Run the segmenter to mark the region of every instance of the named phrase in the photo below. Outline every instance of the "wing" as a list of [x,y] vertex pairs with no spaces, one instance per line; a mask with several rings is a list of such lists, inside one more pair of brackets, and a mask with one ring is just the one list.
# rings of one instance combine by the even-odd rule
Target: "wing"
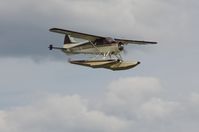
[[67,30],[56,28],[51,28],[49,31],[57,33],[70,35],[71,37],[83,39],[91,41],[95,41],[96,39],[105,38],[103,37],[94,35],[83,33],[73,31]]
[[153,44],[157,44],[157,42],[147,41],[131,40],[121,39],[115,39],[115,40],[123,43],[124,44],[136,44],[140,45]]

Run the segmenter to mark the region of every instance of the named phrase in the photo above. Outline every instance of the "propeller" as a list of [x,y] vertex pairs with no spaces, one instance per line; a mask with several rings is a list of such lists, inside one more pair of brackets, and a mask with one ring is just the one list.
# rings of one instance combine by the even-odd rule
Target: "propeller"
[[122,51],[124,50],[124,45],[119,45],[119,50]]
[[119,47],[118,47],[120,51],[121,51],[125,54],[127,54],[127,50],[125,50],[124,45],[122,42],[119,42]]

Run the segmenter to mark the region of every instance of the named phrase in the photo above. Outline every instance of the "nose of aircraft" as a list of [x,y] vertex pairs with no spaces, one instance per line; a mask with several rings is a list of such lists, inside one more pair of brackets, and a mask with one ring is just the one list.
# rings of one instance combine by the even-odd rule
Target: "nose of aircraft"
[[119,45],[119,50],[122,51],[124,50],[124,46],[123,45]]

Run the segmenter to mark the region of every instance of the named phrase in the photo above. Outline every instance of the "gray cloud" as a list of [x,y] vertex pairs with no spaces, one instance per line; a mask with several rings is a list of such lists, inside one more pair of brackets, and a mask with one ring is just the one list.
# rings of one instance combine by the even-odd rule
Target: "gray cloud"
[[106,115],[99,111],[93,110],[89,110],[87,106],[79,96],[67,96],[63,97],[59,96],[49,97],[41,102],[37,104],[30,106],[20,108],[16,108],[15,110],[7,112],[1,112],[1,118],[0,130],[4,132],[20,132],[28,131],[33,132],[52,131],[58,131],[62,132],[67,131],[73,132],[84,131],[99,131],[103,132],[114,131],[120,131],[126,126],[125,121],[120,120],[115,117]]
[[[197,123],[198,121],[198,102],[199,104],[198,93],[193,93],[189,95],[182,101],[178,100],[176,101],[168,100],[162,97],[158,97],[162,88],[158,79],[154,78],[131,77],[113,81],[109,86],[108,90],[105,94],[105,98],[97,103],[77,95],[68,96],[68,95],[60,96],[62,95],[50,95],[37,99],[35,102],[25,106],[13,108],[9,110],[4,110],[0,111],[0,130],[4,132],[22,132],[29,131],[33,132],[48,131],[48,132],[55,131],[69,131],[73,132],[84,131],[114,132],[125,131],[129,132],[134,131],[146,132],[147,131],[161,132],[172,131],[170,132],[180,131],[184,132],[189,131],[193,132],[199,129]],[[117,87],[118,81],[120,85]],[[134,99],[138,97],[138,101]],[[140,89],[139,92],[135,89]],[[142,81],[146,82],[144,85]],[[128,119],[126,114],[126,113],[128,113]],[[119,99],[115,99],[116,96]]]
[[151,120],[155,119],[167,118],[173,111],[176,107],[177,103],[170,101],[165,101],[161,95],[163,91],[163,89],[160,84],[159,80],[155,78],[143,77],[130,77],[128,78],[123,78],[113,82],[111,84],[109,87],[109,91],[107,92],[106,97],[107,99],[103,105],[107,105],[102,107],[104,110],[111,114],[120,115],[128,119],[135,120],[140,120],[140,118],[143,120]]
[[[105,2],[103,1],[84,1],[78,0],[74,1],[68,0],[67,1],[61,0],[57,1],[53,0],[33,1],[28,1],[22,0],[15,2],[10,0],[6,1],[1,0],[1,4],[0,15],[2,19],[0,26],[1,28],[0,34],[1,34],[0,42],[2,47],[0,52],[2,56],[45,56],[49,55],[47,48],[48,44],[56,42],[61,46],[63,37],[48,32],[48,28],[56,26],[63,28],[67,28],[84,32],[108,36],[137,39],[147,39],[167,42],[170,40],[175,42],[172,43],[178,42],[179,37],[185,36],[190,40],[194,40],[192,34],[189,30],[194,30],[193,25],[198,20],[194,20],[196,15],[194,11],[196,9],[186,5],[188,2],[180,1],[176,2],[172,1],[163,1],[152,0],[148,1],[146,0],[142,1],[134,0],[115,1],[111,0]],[[192,2],[197,4],[195,1]]]
[[[194,132],[198,130],[198,119],[199,115],[198,98],[198,75],[197,70],[199,65],[198,60],[198,31],[197,26],[199,22],[198,15],[198,8],[199,2],[195,0],[188,1],[172,0],[126,0],[122,1],[116,0],[103,1],[89,0],[45,0],[41,1],[37,0],[33,1],[21,0],[16,1],[8,0],[0,0],[0,15],[1,19],[0,28],[0,66],[0,94],[1,98],[0,103],[1,110],[0,115],[0,129],[3,131],[30,131],[29,128],[33,131],[43,131],[49,128],[54,129],[53,126],[62,130],[78,131],[83,128],[86,131],[105,131],[109,130],[107,124],[113,124],[111,131],[138,131],[142,132],[149,131],[167,132],[169,131]],[[121,37],[126,38],[153,40],[158,41],[160,45],[143,47],[134,46],[128,46],[129,52],[126,58],[139,60],[143,63],[135,69],[119,72],[113,72],[102,69],[96,70],[68,64],[64,61],[56,62],[49,58],[63,59],[65,56],[58,52],[49,52],[47,48],[48,44],[55,43],[60,47],[62,44],[63,36],[48,32],[49,28],[54,26],[64,28],[100,35]],[[71,111],[75,110],[74,115],[70,116],[70,111],[64,109],[71,106]],[[137,77],[135,78],[131,76],[153,76],[149,78]],[[52,94],[59,93],[58,96],[45,97]],[[68,123],[68,117],[75,119]],[[70,102],[74,102],[78,100],[76,104],[71,105]],[[43,62],[40,58],[44,58],[47,60]],[[38,63],[33,62],[32,59],[37,60]],[[83,124],[76,128],[76,124]],[[85,124],[81,122],[84,122],[80,119],[85,119]],[[78,96],[72,96],[75,92]],[[22,58],[27,56],[32,58]],[[111,80],[113,82],[107,86]],[[36,119],[30,115],[35,115]],[[104,95],[101,94],[106,90]],[[88,104],[83,101],[87,100]]]

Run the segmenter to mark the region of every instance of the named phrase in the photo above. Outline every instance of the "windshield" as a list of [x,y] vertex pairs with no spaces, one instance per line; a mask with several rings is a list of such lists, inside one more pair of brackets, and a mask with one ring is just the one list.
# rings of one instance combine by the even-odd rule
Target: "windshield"
[[112,38],[109,37],[105,38],[97,39],[95,42],[96,45],[100,45],[107,44],[115,43],[116,41]]
[[109,37],[108,37],[104,40],[106,40],[106,42],[110,44],[110,43],[114,43],[115,41],[113,38]]

